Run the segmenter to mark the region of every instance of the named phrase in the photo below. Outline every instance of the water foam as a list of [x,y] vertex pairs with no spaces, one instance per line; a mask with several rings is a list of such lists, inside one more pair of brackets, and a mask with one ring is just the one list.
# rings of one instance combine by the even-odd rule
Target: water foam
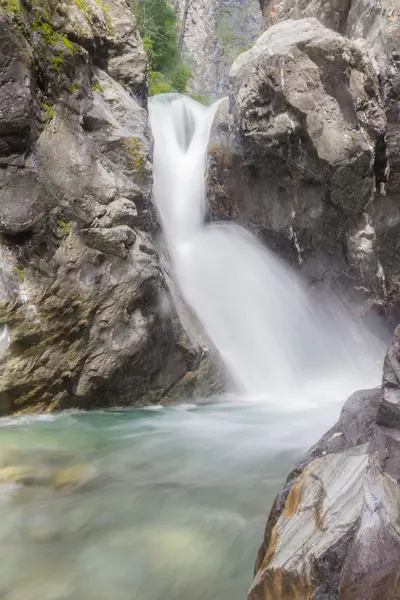
[[383,345],[336,300],[332,299],[322,305],[295,273],[246,230],[233,223],[205,223],[205,176],[208,139],[218,103],[208,109],[193,100],[177,94],[169,94],[152,98],[150,102],[150,119],[155,141],[154,166],[154,199],[160,215],[172,263],[172,269],[183,297],[197,316],[220,355],[239,391],[253,397],[284,396],[286,400],[295,389],[305,396],[320,396],[322,386],[338,390],[339,400],[356,388],[376,385],[380,378]]

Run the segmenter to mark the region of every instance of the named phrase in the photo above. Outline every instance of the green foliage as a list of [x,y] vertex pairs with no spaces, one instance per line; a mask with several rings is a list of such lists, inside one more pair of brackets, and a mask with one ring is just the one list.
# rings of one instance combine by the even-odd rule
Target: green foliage
[[[66,35],[62,35],[57,31],[55,31],[50,23],[43,20],[41,16],[37,10],[33,10],[33,14],[35,18],[31,25],[34,32],[38,34],[47,47],[52,48],[51,61],[51,65],[55,71],[58,71],[66,56],[72,55],[77,51],[78,47],[75,43],[71,42]],[[48,11],[44,11],[47,16],[45,18],[49,18]]]
[[0,0],[0,7],[4,8],[7,13],[12,14],[17,14],[22,11],[21,10],[20,0]]
[[60,217],[58,220],[58,224],[61,229],[64,236],[65,238],[70,232],[71,228],[71,224],[68,220],[67,222],[63,217]]
[[251,47],[259,32],[259,24],[255,13],[258,17],[258,10],[254,5],[253,0],[230,0],[230,5],[228,6],[221,0],[218,6],[217,13],[217,21],[216,36],[223,50],[219,61],[225,70],[229,67],[239,54],[246,51]]
[[148,56],[150,66],[149,85],[149,93],[152,95],[174,91],[182,93],[186,93],[189,80],[191,76],[191,70],[183,61],[180,55],[178,44],[178,20],[176,11],[168,0],[132,0],[132,6],[137,18],[138,28],[142,38],[144,48]]
[[210,106],[214,99],[206,94],[200,93],[194,93],[189,95],[198,102],[206,106]]
[[55,116],[55,107],[44,102],[40,104],[46,113],[46,120],[49,121]]
[[13,268],[15,275],[22,281],[24,281],[25,277],[24,268],[17,264],[15,264]]
[[91,88],[93,92],[103,93],[105,91],[106,87],[106,86],[103,85],[98,81],[97,80],[92,83]]
[[137,18],[139,32],[143,38],[146,38],[146,51],[148,52],[153,71],[161,71],[174,68],[179,59],[178,40],[177,41],[178,32],[177,13],[168,0],[132,0],[133,8]]
[[152,62],[153,58],[154,46],[154,42],[147,35],[143,35],[142,37],[142,41],[144,49],[149,58],[150,62]]
[[137,139],[133,138],[128,138],[125,143],[128,145],[128,150],[132,158],[132,164],[135,170],[140,171],[144,169],[145,165],[145,160],[141,152],[141,144]]
[[173,91],[171,84],[167,81],[162,73],[155,71],[151,71],[149,75],[149,91],[150,95],[155,95],[163,93],[169,93]]
[[52,65],[55,69],[57,71],[59,67],[63,62],[63,57],[61,56],[55,56],[54,54],[51,58]]
[[181,93],[185,93],[187,89],[188,83],[191,76],[191,70],[186,64],[182,64],[176,68],[172,73],[170,77],[170,81],[173,89]]
[[69,93],[73,94],[75,91],[80,89],[81,87],[81,86],[78,81],[73,81],[68,88]]

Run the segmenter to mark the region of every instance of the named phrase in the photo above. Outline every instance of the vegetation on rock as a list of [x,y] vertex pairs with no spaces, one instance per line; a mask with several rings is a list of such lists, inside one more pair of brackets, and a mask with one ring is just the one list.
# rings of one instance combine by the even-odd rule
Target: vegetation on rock
[[151,95],[176,91],[182,93],[186,93],[191,74],[191,68],[182,60],[178,42],[178,24],[177,13],[168,0],[132,0],[132,7],[137,17],[139,32],[142,38],[144,47],[149,59],[150,68],[149,79],[149,91]]

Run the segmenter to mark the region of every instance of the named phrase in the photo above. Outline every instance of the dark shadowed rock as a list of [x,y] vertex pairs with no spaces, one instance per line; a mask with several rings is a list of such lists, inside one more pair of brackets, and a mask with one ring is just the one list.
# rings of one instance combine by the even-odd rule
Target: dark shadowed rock
[[383,391],[383,395],[378,414],[378,423],[383,426],[400,430],[400,326],[395,330],[395,336],[394,341],[385,358],[383,370],[383,381],[382,385]]

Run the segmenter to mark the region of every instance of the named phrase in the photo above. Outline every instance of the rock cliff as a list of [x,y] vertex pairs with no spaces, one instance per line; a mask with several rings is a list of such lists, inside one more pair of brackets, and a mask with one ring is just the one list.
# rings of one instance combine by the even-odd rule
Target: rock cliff
[[197,368],[202,361],[202,351],[187,338],[172,308],[167,287],[154,242],[160,229],[150,204],[152,179],[152,142],[144,105],[146,101],[146,57],[127,0],[0,0],[0,414],[30,410],[53,410],[74,407],[84,408],[160,401],[164,396],[173,397],[176,383],[186,395],[197,385]]
[[398,600],[400,587],[400,475],[399,468],[400,410],[400,328],[396,329],[394,341],[386,356],[384,367],[382,388],[357,392],[350,397],[344,406],[339,421],[311,450],[289,477],[276,499],[268,520],[263,543],[259,551],[255,568],[255,577],[248,596],[249,600],[376,600]]
[[178,11],[181,30],[183,55],[190,64],[193,75],[190,86],[192,92],[212,97],[224,95],[228,92],[228,77],[230,66],[239,53],[250,46],[260,32],[261,20],[260,12],[257,0],[172,0]]
[[396,46],[400,19],[393,2],[386,2],[382,10],[374,10],[368,2],[341,3],[315,0],[308,2],[263,2],[265,31],[250,51],[241,55],[231,69],[230,101],[222,108],[214,128],[210,149],[209,187],[212,217],[238,219],[251,227],[277,252],[299,268],[311,282],[333,285],[357,303],[362,313],[383,311],[396,323],[399,315],[398,292],[399,288],[397,243],[399,220],[398,136],[399,68]]

